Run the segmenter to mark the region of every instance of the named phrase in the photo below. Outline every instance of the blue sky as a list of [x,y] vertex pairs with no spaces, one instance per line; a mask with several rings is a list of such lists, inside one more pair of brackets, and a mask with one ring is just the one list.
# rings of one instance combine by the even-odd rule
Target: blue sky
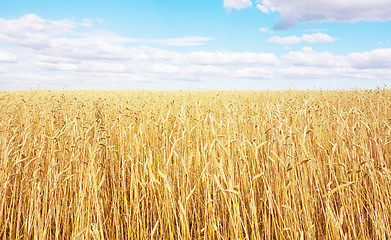
[[40,1],[34,0],[2,0],[0,11],[0,90],[35,89],[39,87],[49,89],[249,89],[257,90],[270,89],[311,89],[315,88],[332,89],[373,88],[391,86],[391,5],[388,0],[327,0],[172,0],[168,1],[146,0],[125,1],[113,0],[78,1],[74,0]]

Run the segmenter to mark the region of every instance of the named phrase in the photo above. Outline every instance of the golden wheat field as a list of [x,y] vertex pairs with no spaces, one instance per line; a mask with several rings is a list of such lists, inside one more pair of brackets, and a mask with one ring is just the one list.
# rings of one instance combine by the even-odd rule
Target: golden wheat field
[[212,91],[40,91],[0,92],[0,239],[388,239],[391,235],[391,90],[379,89],[368,91]]

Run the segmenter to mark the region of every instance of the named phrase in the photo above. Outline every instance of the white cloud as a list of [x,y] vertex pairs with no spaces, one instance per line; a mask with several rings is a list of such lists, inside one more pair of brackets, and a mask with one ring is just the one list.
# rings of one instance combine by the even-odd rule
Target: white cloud
[[82,34],[78,34],[85,40],[94,41],[104,41],[112,43],[154,43],[162,45],[171,46],[197,46],[204,45],[213,39],[209,37],[197,36],[187,36],[178,38],[156,39],[150,39],[132,38],[124,37],[110,31],[106,30],[94,30],[94,31]]
[[189,63],[201,65],[229,65],[233,66],[250,65],[278,65],[279,61],[277,57],[273,54],[267,53],[240,52],[192,52],[194,53],[189,53],[185,55],[185,57]]
[[144,39],[146,40],[140,39],[139,42],[141,42],[160,43],[160,44],[174,46],[197,46],[207,44],[205,43],[212,40],[212,38],[206,37],[194,36],[190,36],[188,37],[177,38],[163,39]]
[[73,28],[75,27],[75,23],[72,21],[67,19],[55,21],[45,20],[41,18],[34,14],[28,14],[18,19],[7,20],[0,18],[0,26],[2,26],[0,29],[0,41],[4,43],[9,43],[16,44],[33,48],[38,48],[45,47],[48,43],[49,37],[56,36],[71,33]]
[[274,37],[270,37],[267,41],[269,42],[276,43],[284,45],[288,45],[299,44],[301,42],[301,38],[300,38],[296,36],[281,37],[277,36],[272,36]]
[[[144,45],[149,44],[185,46],[204,44],[212,38],[194,36],[177,38],[161,39],[138,39],[125,37],[106,30],[97,30],[91,27],[92,21],[82,20],[81,24],[71,20],[61,20],[55,21],[43,19],[31,13],[18,19],[8,20],[0,19],[6,28],[0,29],[0,41],[7,44],[10,50],[0,49],[0,62],[8,64],[0,69],[0,82],[12,80],[16,82],[25,81],[43,81],[47,84],[58,81],[58,85],[69,85],[64,82],[88,82],[92,81],[103,82],[105,78],[115,81],[152,81],[159,79],[201,80],[213,77],[233,77],[235,69],[251,66],[276,66],[280,64],[278,57],[269,53],[241,52],[217,51],[178,52]],[[124,45],[130,43],[134,45],[129,48]],[[82,27],[84,31],[80,31],[77,27]],[[19,29],[27,32],[19,33]],[[109,78],[107,74],[113,74]],[[31,36],[31,41],[27,38]],[[11,77],[10,73],[15,73]]]
[[267,28],[259,28],[259,31],[262,32],[267,33],[271,31]]
[[391,48],[388,48],[384,49],[376,49],[369,52],[357,53],[353,53],[349,54],[347,58],[351,64],[351,66],[355,68],[366,69],[386,69],[391,68]]
[[[391,68],[387,65],[379,66],[375,65],[380,68],[371,69],[374,62],[378,62],[382,59],[390,59],[390,56],[387,49],[376,50],[366,53],[351,54],[344,56],[334,55],[329,52],[317,52],[309,47],[304,47],[301,52],[292,52],[282,57],[286,62],[286,66],[272,67],[265,66],[261,67],[243,67],[225,75],[230,78],[247,79],[285,79],[289,80],[298,79],[325,79],[329,80],[342,78],[359,79],[391,79]],[[360,59],[367,59],[366,65],[360,68],[355,64]],[[370,62],[368,59],[374,59],[379,56],[380,55],[383,57]],[[365,55],[372,55],[370,57]]]
[[231,8],[240,9],[247,8],[253,5],[251,0],[224,0],[224,7],[228,9],[233,9]]
[[[42,19],[35,15],[31,15],[12,20],[0,20],[5,28],[0,28],[0,41],[3,45],[0,49],[0,85],[3,89],[5,85],[12,83],[10,88],[36,87],[38,82],[49,88],[61,88],[67,84],[72,88],[92,88],[96,86],[107,87],[125,87],[128,82],[181,81],[206,81],[214,79],[223,79],[229,81],[247,79],[327,79],[334,78],[391,79],[391,49],[386,48],[348,54],[343,56],[335,55],[330,52],[318,52],[308,46],[299,51],[291,51],[286,55],[279,57],[272,53],[215,51],[177,51],[164,49],[155,45],[188,45],[208,42],[210,38],[202,37],[190,37],[163,39],[133,39],[116,34],[106,30],[97,30],[92,27],[86,27],[69,19],[55,21]],[[325,34],[316,33],[309,35],[304,33],[301,37],[281,38],[284,44],[295,42],[303,42],[310,43],[330,41],[331,37]],[[35,42],[31,40],[23,41],[30,36],[40,36],[44,41]],[[13,30],[11,26],[28,31],[23,33]],[[27,26],[32,26],[30,30]]]
[[8,20],[0,18],[0,42],[18,45],[35,49],[39,49],[47,47],[49,45],[58,41],[63,41],[64,37],[68,35],[73,35],[73,38],[64,38],[69,41],[82,41],[85,43],[89,43],[99,41],[103,41],[111,43],[155,43],[163,45],[178,46],[196,46],[203,45],[212,40],[212,38],[199,36],[188,36],[179,38],[159,39],[141,39],[124,37],[107,30],[92,30],[86,33],[77,33],[73,30],[79,26],[88,27],[93,27],[94,20],[84,19],[80,22],[68,19],[54,20],[45,20],[35,14],[28,14],[21,17],[22,18]]
[[290,36],[284,37],[274,36],[268,39],[267,41],[284,45],[289,45],[298,44],[302,42],[311,43],[309,44],[317,43],[321,43],[334,42],[335,40],[334,38],[326,34],[322,33],[316,33],[312,34],[304,34],[300,37],[296,36]]
[[306,66],[327,67],[345,67],[349,66],[349,64],[344,57],[334,55],[329,52],[315,52],[312,48],[308,47],[304,47],[301,52],[297,52],[291,51],[286,55],[282,57],[291,64],[295,66]]
[[355,22],[362,20],[369,20],[386,21],[391,20],[391,5],[389,0],[363,0],[359,1],[353,0],[294,0],[289,1],[283,0],[262,0],[256,7],[265,13],[274,12],[280,12],[282,19],[273,27],[276,29],[285,29],[296,26],[299,23],[305,22],[324,21]]
[[270,13],[270,11],[268,7],[262,4],[257,4],[256,6],[261,12],[266,13]]
[[301,52],[296,52],[292,51],[288,54],[282,57],[291,64],[295,66],[312,66],[321,67],[348,68],[357,70],[358,69],[371,71],[371,69],[391,69],[391,48],[379,49],[375,49],[369,52],[356,53],[352,53],[345,56],[334,55],[329,52],[315,52],[312,48],[308,47],[304,47]]
[[301,39],[303,42],[312,43],[324,43],[333,42],[336,40],[327,34],[321,33],[315,33],[313,34],[303,34],[301,38]]

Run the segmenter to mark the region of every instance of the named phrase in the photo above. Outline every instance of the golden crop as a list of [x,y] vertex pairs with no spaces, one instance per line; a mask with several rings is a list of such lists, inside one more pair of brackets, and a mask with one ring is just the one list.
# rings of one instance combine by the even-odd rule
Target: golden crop
[[391,237],[391,90],[378,90],[369,91],[208,91],[202,92],[182,91],[44,91],[0,92],[0,239],[316,239],[386,239]]

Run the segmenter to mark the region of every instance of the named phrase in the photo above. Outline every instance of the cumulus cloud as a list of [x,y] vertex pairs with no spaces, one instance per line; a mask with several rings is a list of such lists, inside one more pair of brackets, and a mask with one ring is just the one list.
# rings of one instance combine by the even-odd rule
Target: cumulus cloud
[[284,45],[289,45],[298,44],[302,41],[300,37],[294,36],[281,37],[277,36],[272,36],[274,37],[270,37],[267,41],[269,42],[276,43]]
[[[59,86],[62,81],[95,81],[99,82],[101,78],[116,79],[115,81],[152,81],[166,79],[199,80],[215,77],[228,77],[233,74],[233,70],[243,67],[254,66],[277,66],[281,63],[276,55],[269,53],[217,51],[171,51],[163,48],[148,46],[149,44],[159,45],[191,46],[204,44],[213,39],[206,37],[192,36],[164,39],[139,39],[125,37],[107,30],[98,30],[91,27],[94,21],[83,20],[79,23],[72,20],[65,19],[56,21],[43,19],[33,13],[17,19],[6,20],[0,19],[1,23],[6,27],[0,29],[0,42],[6,44],[7,48],[0,49],[0,62],[7,65],[0,68],[0,82],[11,80],[15,82],[26,81],[59,81]],[[108,77],[108,73],[113,75]]]
[[363,69],[371,71],[371,69],[391,69],[391,48],[379,49],[375,49],[369,52],[356,53],[352,53],[345,56],[335,55],[327,51],[323,52],[315,52],[312,48],[308,47],[303,47],[301,52],[293,51],[290,52],[286,55],[282,57],[292,65],[297,66],[306,66],[325,67],[344,68],[348,68],[352,70]]
[[376,49],[369,52],[357,53],[353,53],[349,54],[348,59],[352,66],[352,67],[356,68],[365,69],[386,69],[391,68],[391,51],[390,47],[385,49]]
[[233,9],[231,8],[240,9],[250,7],[252,5],[252,1],[250,0],[224,0],[224,7],[228,9]]
[[267,41],[269,42],[276,43],[284,45],[289,45],[298,44],[302,42],[311,43],[309,44],[318,43],[322,43],[333,42],[336,40],[335,39],[327,34],[321,33],[316,33],[312,34],[304,34],[300,37],[296,36],[290,36],[284,37],[274,36],[268,39]]
[[[64,42],[64,39],[70,41],[82,41],[86,43],[101,41],[112,43],[155,43],[163,45],[178,46],[196,46],[203,45],[212,40],[212,38],[200,36],[187,36],[179,38],[159,39],[144,39],[124,37],[107,30],[93,30],[82,33],[77,33],[73,30],[80,26],[92,28],[94,21],[86,18],[79,22],[70,19],[52,20],[43,19],[35,14],[28,14],[16,19],[11,19],[9,20],[0,18],[0,42],[5,43],[14,44],[35,49],[45,48],[58,41]],[[74,36],[71,38],[63,38],[70,35]]]
[[76,24],[75,22],[66,19],[57,21],[45,20],[39,17],[35,14],[28,14],[18,19],[14,19],[8,20],[0,18],[0,25],[2,26],[0,29],[0,41],[4,43],[9,43],[16,44],[33,48],[38,48],[45,47],[48,43],[50,37],[55,36],[71,33]]
[[282,18],[275,24],[274,29],[285,29],[293,27],[300,23],[310,22],[327,21],[350,22],[356,22],[362,20],[369,20],[386,21],[391,20],[391,3],[387,0],[361,0],[363,1],[347,0],[296,0],[289,1],[283,0],[263,0],[258,1],[257,8],[261,10],[263,13],[278,12],[280,13]]
[[327,51],[323,52],[315,52],[312,48],[308,47],[304,47],[301,52],[290,51],[287,55],[283,56],[284,59],[288,61],[291,65],[300,66],[305,66],[328,67],[346,67],[350,64],[347,62],[345,57],[341,56],[334,55]]
[[[125,37],[106,30],[97,30],[92,27],[83,25],[86,21],[76,22],[72,20],[59,20],[55,21],[43,19],[35,15],[28,15],[18,19],[8,20],[0,19],[5,27],[0,29],[0,86],[4,87],[8,83],[22,86],[35,87],[27,83],[36,82],[41,82],[45,87],[60,88],[66,85],[76,88],[90,88],[98,85],[106,87],[121,87],[130,82],[181,81],[206,81],[212,79],[240,80],[245,79],[308,79],[313,78],[326,79],[330,78],[391,79],[391,49],[387,48],[377,49],[371,51],[353,53],[342,56],[327,52],[318,52],[310,47],[305,47],[298,51],[291,51],[287,54],[279,57],[272,53],[256,52],[206,51],[179,51],[165,49],[159,45],[177,44],[183,46],[210,41],[208,37],[190,37],[163,39],[134,39]],[[331,41],[332,37],[325,34],[316,33],[308,35],[304,34],[300,37],[292,36],[293,40],[281,38],[284,44],[295,41],[308,43],[323,42]],[[42,40],[37,42],[24,38],[37,36]],[[26,33],[20,33],[11,28],[26,29]]]
[[260,79],[336,79],[340,78],[361,79],[391,79],[391,49],[376,49],[370,52],[354,53],[343,56],[339,55],[335,55],[329,52],[317,52],[309,47],[305,47],[300,51],[292,51],[282,57],[285,62],[286,66],[274,68],[262,67],[245,67],[237,70],[232,74],[237,78]]

